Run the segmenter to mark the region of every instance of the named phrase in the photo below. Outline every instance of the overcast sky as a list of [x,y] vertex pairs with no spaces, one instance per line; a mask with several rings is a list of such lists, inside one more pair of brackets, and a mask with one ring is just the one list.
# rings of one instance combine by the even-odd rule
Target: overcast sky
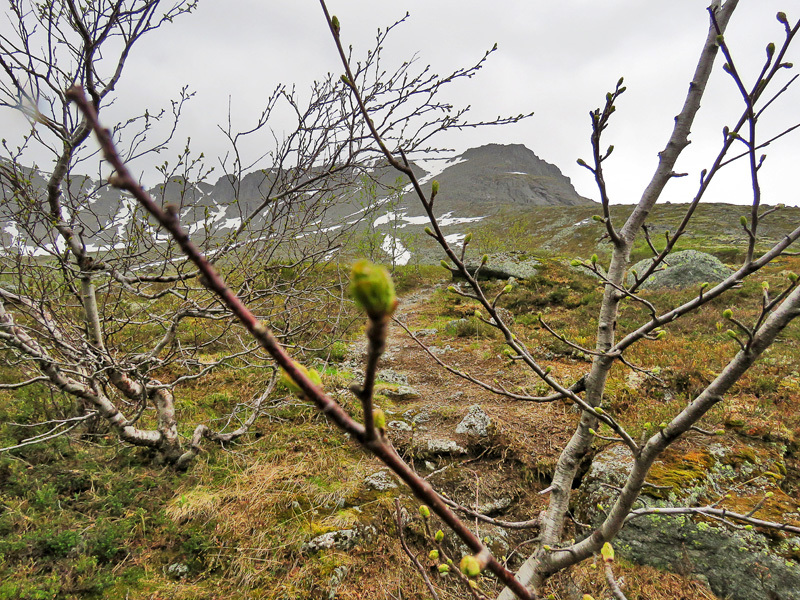
[[[707,29],[707,0],[673,0],[666,2],[635,0],[477,0],[408,0],[401,2],[366,0],[329,0],[329,10],[341,19],[343,40],[361,57],[372,47],[376,31],[410,12],[412,17],[389,37],[385,56],[396,65],[416,54],[439,74],[472,64],[496,42],[499,48],[478,76],[445,92],[446,99],[457,105],[471,105],[474,120],[533,111],[536,116],[517,125],[449,134],[437,143],[460,151],[486,143],[522,143],[569,176],[581,195],[598,198],[591,175],[575,164],[578,157],[590,158],[588,111],[600,105],[619,77],[624,76],[628,90],[620,101],[604,142],[615,146],[614,156],[606,164],[609,190],[613,203],[637,202],[680,109]],[[178,137],[192,136],[192,147],[211,157],[227,149],[216,124],[225,122],[229,97],[240,127],[247,127],[256,118],[268,93],[280,82],[294,84],[302,91],[329,72],[342,72],[317,1],[201,0],[197,11],[154,33],[131,55],[115,106],[105,116],[121,119],[168,104],[184,84],[197,93],[185,111]],[[719,69],[706,98],[689,149],[676,168],[691,175],[675,182],[665,199],[686,203],[695,191],[700,170],[710,164],[721,140],[722,125],[734,123],[743,106],[731,79]],[[777,10],[787,10],[790,19],[800,16],[796,1],[742,0],[726,35],[739,69],[751,78],[760,67],[768,41],[782,42],[783,28],[774,18]],[[763,171],[764,203],[800,205],[800,134],[793,134],[770,146]],[[800,121],[800,88],[784,96],[774,107],[773,118],[765,119],[761,129],[766,137]],[[751,202],[746,170],[731,166],[710,199],[739,203]],[[17,128],[20,118],[0,111],[0,123],[7,132]],[[285,125],[275,122],[272,129],[280,136]],[[797,47],[789,58],[799,64]]]

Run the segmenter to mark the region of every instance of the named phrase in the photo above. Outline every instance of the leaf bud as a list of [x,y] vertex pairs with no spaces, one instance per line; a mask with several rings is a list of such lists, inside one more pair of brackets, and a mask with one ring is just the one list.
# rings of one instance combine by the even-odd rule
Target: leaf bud
[[444,537],[444,532],[441,530],[437,530],[437,531],[434,536],[436,541],[439,542],[443,541]]
[[717,44],[722,44],[724,41],[724,35],[720,34],[716,36],[716,40]]
[[344,84],[349,86],[350,85],[350,81],[347,75],[346,74],[342,74],[340,77],[341,80]]
[[451,270],[449,265],[446,260],[441,260],[440,263],[440,265],[444,268],[448,270]]
[[665,429],[667,427],[667,423],[665,422],[663,422],[659,424],[659,428],[661,429]]
[[431,184],[431,199],[432,199],[438,194],[440,187],[438,180],[433,180]]
[[743,215],[740,218],[740,223],[742,227],[746,227],[747,225],[747,217]]
[[546,544],[542,546],[545,551],[551,551],[552,549],[553,548],[549,545]]
[[484,254],[481,259],[481,266],[485,265],[488,261],[488,258],[489,260],[488,254]]
[[662,330],[658,331],[655,337],[656,340],[660,340],[666,337],[667,333],[665,330]]
[[719,429],[714,431],[715,435],[720,436],[726,435],[725,434],[725,430],[723,429]]
[[383,267],[375,265],[365,259],[356,262],[352,267],[350,292],[355,302],[365,310],[371,319],[376,320],[384,318],[392,314],[396,310],[397,302],[393,281],[387,270]]
[[468,245],[471,241],[473,237],[473,235],[470,231],[465,237],[463,241],[463,246],[464,246]]
[[547,375],[549,375],[552,371],[552,366],[547,366],[544,370],[544,374]]
[[428,555],[430,559],[435,561],[439,559],[439,554],[438,550],[435,549],[430,551]]
[[781,11],[776,14],[776,19],[781,23],[786,25],[788,24],[788,20],[785,12]]
[[479,560],[474,555],[465,555],[460,562],[460,569],[463,574],[469,577],[477,577],[481,571],[481,565]]
[[438,567],[438,572],[443,575],[448,574],[450,570],[450,569],[449,565],[445,564],[440,564]]
[[600,407],[595,407],[594,410],[597,413],[595,414],[601,415],[605,414],[603,409]]
[[457,288],[454,286],[448,286],[447,290],[452,293],[456,293],[457,292]]
[[[290,392],[298,395],[302,395],[303,391],[300,387],[289,375],[282,367],[280,370],[280,380],[283,385],[288,388]],[[303,365],[294,361],[293,361],[296,368],[312,382],[316,386],[321,386],[321,377],[316,369],[309,370]]]
[[379,430],[385,431],[386,427],[386,417],[385,412],[381,409],[376,409],[373,413],[373,420],[375,428]]
[[599,222],[603,222],[605,221],[604,217],[603,217],[599,215],[593,215],[592,218],[594,221]]
[[595,265],[598,261],[598,256],[597,254],[593,254],[590,259],[593,265]]
[[483,319],[483,316],[481,311],[476,309],[474,312],[474,317],[478,319]]
[[513,287],[511,284],[507,284],[503,289],[502,292],[505,294],[507,294],[513,291]]
[[591,435],[596,436],[597,434],[596,430],[592,429],[594,428],[589,428],[588,430]]
[[614,550],[612,546],[609,542],[605,542],[601,549],[601,554],[604,561],[608,563],[614,561]]
[[571,266],[576,267],[583,265],[581,261],[577,259],[573,259],[570,263]]
[[762,282],[762,288],[766,291],[770,290],[769,289],[769,284],[767,281],[763,281],[765,282]]
[[430,236],[434,236],[435,235],[431,228],[429,227],[425,227],[424,230],[425,233]]
[[577,159],[577,164],[580,166],[586,167],[588,166],[584,159],[579,159],[581,158]]
[[792,272],[791,272],[789,273],[788,274],[788,278],[792,283],[796,283],[798,279],[798,275],[796,273]]
[[598,510],[603,511],[605,510],[603,505],[599,503],[597,505]]
[[648,429],[652,427],[652,424],[649,422],[645,422],[643,426],[646,429]]
[[707,282],[703,282],[700,287],[702,291],[709,287],[709,283]]
[[745,525],[744,528],[747,531],[751,531],[753,528],[753,526],[748,524],[749,525]]
[[728,308],[724,310],[722,314],[723,318],[727,319],[731,319],[733,315],[733,313],[732,309]]
[[766,499],[767,498],[770,498],[774,496],[774,493],[770,491],[765,494]]
[[766,48],[766,52],[769,59],[770,58],[774,55],[775,49],[775,44],[773,43],[769,43]]
[[732,330],[729,329],[725,332],[728,337],[732,339],[737,339],[737,333]]
[[429,507],[425,505],[421,505],[419,508],[419,513],[423,518],[428,519],[430,516],[430,511]]
[[337,16],[333,15],[331,18],[331,24],[334,31],[337,35],[340,31],[340,22]]

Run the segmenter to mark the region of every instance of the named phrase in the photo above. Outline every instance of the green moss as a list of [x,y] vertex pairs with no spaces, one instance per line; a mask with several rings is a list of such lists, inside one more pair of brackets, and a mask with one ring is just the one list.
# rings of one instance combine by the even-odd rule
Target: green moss
[[643,492],[656,498],[665,498],[672,492],[678,495],[704,481],[716,461],[706,450],[692,450],[683,454],[669,458],[665,456],[663,462],[656,463],[650,470],[648,482],[658,487],[646,487]]

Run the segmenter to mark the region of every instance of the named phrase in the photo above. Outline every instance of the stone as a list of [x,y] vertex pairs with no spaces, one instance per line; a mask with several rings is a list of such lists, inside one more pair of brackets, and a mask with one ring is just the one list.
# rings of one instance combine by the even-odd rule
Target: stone
[[[769,538],[755,530],[731,530],[724,526],[683,516],[651,514],[629,520],[612,543],[618,554],[630,561],[676,572],[691,572],[691,576],[708,583],[711,589],[717,596],[731,600],[800,600],[800,564],[783,558],[800,538],[784,540],[775,548]],[[616,491],[622,487],[633,463],[630,453],[624,445],[616,445],[598,454],[584,477],[575,499],[577,520],[597,527],[603,518],[598,503],[608,510],[616,498]],[[729,450],[715,444],[707,449],[716,461],[703,479],[693,481],[682,493],[688,496],[679,501],[679,505],[692,505],[692,495],[705,493],[703,489],[732,488],[731,483],[724,477],[742,475],[742,469],[748,466],[755,468],[754,464],[746,463],[735,469],[726,464]],[[674,502],[649,498],[647,503],[652,507],[672,506]]]
[[434,455],[462,455],[467,454],[467,450],[460,446],[454,440],[430,439],[427,443],[427,453]]
[[307,553],[314,553],[319,551],[333,548],[344,551],[350,550],[354,547],[363,539],[369,539],[375,536],[377,532],[374,527],[369,526],[351,529],[346,529],[329,532],[315,537],[302,545],[301,550]]
[[468,413],[456,427],[456,433],[481,437],[485,437],[489,436],[492,423],[491,419],[479,405],[476,404],[471,406]]
[[411,431],[413,430],[412,426],[405,422],[397,420],[393,420],[388,423],[388,428],[400,431]]
[[189,566],[183,563],[172,563],[164,568],[165,575],[172,579],[178,580],[183,579],[187,577],[190,571]]
[[[641,289],[650,289],[669,288],[680,289],[699,285],[705,282],[712,284],[718,283],[734,272],[713,255],[693,250],[687,250],[669,254],[660,266],[661,270],[657,270],[642,284]],[[634,280],[632,270],[640,274],[644,273],[651,263],[651,259],[646,259],[636,263],[629,268],[626,281],[629,286]]]
[[366,477],[364,481],[365,485],[377,491],[386,491],[397,488],[398,486],[392,475],[387,470],[380,470]]
[[511,278],[518,280],[530,279],[538,274],[537,268],[542,264],[537,259],[527,257],[524,253],[510,252],[490,255],[485,265],[481,266],[480,257],[464,262],[467,269],[473,276],[479,266],[478,279],[500,279],[507,280]]
[[492,516],[500,513],[508,509],[512,505],[513,501],[511,497],[503,497],[486,503],[485,503],[478,506],[477,512],[488,516]]
[[377,379],[391,384],[408,385],[408,378],[406,374],[398,373],[390,369],[385,369],[378,371],[377,375]]
[[391,399],[401,401],[417,399],[421,397],[421,394],[413,387],[406,385],[401,385],[394,389],[387,389],[382,392]]

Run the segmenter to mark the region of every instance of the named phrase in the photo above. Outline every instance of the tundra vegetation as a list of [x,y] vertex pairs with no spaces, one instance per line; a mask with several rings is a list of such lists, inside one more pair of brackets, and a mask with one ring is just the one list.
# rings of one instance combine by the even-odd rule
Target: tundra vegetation
[[[712,594],[701,585],[617,561],[613,541],[629,520],[657,511],[670,518],[721,519],[727,527],[798,534],[798,523],[787,523],[796,495],[797,373],[785,373],[796,364],[800,293],[791,246],[800,235],[796,222],[773,243],[765,243],[764,225],[781,212],[760,197],[761,150],[795,127],[757,138],[759,119],[788,89],[786,54],[800,26],[777,14],[781,41],[767,45],[763,68],[753,81],[743,81],[723,34],[738,2],[712,2],[708,30],[686,98],[651,181],[633,210],[615,211],[603,169],[613,150],[601,141],[625,89],[621,78],[590,117],[592,158],[580,162],[596,177],[601,203],[595,219],[602,241],[588,258],[548,257],[542,272],[522,285],[483,282],[466,267],[472,236],[455,248],[445,240],[434,209],[439,183],[420,184],[409,160],[439,131],[480,125],[436,96],[446,83],[473,75],[484,62],[441,78],[406,63],[388,76],[378,60],[391,27],[378,35],[375,49],[359,62],[347,48],[342,26],[320,1],[345,73],[315,85],[308,107],[279,87],[248,136],[262,130],[278,102],[288,102],[298,113],[297,131],[276,145],[263,172],[264,197],[226,237],[215,236],[210,215],[205,227],[183,228],[203,166],[186,148],[176,167],[163,163],[164,184],[153,194],[143,189],[126,165],[144,150],[153,118],[149,113],[109,131],[101,116],[135,42],[194,7],[180,2],[161,15],[158,1],[29,4],[12,1],[17,37],[2,37],[3,103],[29,112],[35,127],[1,165],[5,215],[19,231],[3,249],[0,295],[0,339],[4,345],[2,501],[2,598],[106,596],[237,597],[567,597],[575,591],[625,598]],[[377,157],[404,177],[431,220],[426,233],[442,247],[445,267],[462,278],[404,312],[397,296],[418,285],[441,282],[443,270],[398,270],[395,282],[381,266],[356,261],[348,288],[329,259],[348,233],[342,226],[333,237],[313,226],[336,201],[352,193]],[[739,223],[745,242],[730,276],[674,294],[642,289],[686,237],[704,195],[722,170],[736,160],[749,164],[752,204]],[[426,418],[440,425],[462,413],[445,386],[465,379],[475,396],[495,407],[496,432],[464,463],[455,442],[427,476],[420,418],[409,434],[391,431],[391,416],[405,409],[379,371],[382,356],[404,342],[421,348],[418,365],[439,403]],[[713,66],[720,61],[742,96],[742,114],[725,129],[693,196],[663,240],[652,238],[648,222],[686,144]],[[672,499],[710,467],[708,456],[685,445],[696,439],[737,438],[739,430],[783,443],[784,452],[760,472],[762,496],[736,505],[726,489],[666,509],[638,503],[645,494]],[[590,525],[575,518],[575,486],[597,453],[611,444],[622,449],[631,466]],[[447,339],[467,360],[451,360],[422,342],[433,326],[441,338],[441,313],[465,317],[470,324]],[[101,144],[105,185],[87,190],[73,170],[91,157],[84,145],[92,130]],[[366,316],[364,363],[346,373],[338,337],[361,337],[358,327],[345,327],[360,312]],[[482,484],[515,499],[518,522],[486,517],[479,501]],[[43,187],[19,159],[29,143],[53,149],[54,169]],[[414,494],[416,502],[392,484],[369,491],[363,485],[368,455],[382,461]],[[362,546],[362,552],[314,551],[304,541],[334,531]],[[488,526],[531,532],[503,551],[481,530]],[[233,148],[229,182],[236,187],[250,164],[236,152],[239,134],[228,132]],[[631,254],[651,252],[641,273],[630,270]],[[114,192],[117,206],[101,214],[99,197]],[[756,450],[740,447],[741,460],[760,464]],[[201,453],[203,439],[220,444],[226,451]],[[597,577],[586,564],[601,564]]]

